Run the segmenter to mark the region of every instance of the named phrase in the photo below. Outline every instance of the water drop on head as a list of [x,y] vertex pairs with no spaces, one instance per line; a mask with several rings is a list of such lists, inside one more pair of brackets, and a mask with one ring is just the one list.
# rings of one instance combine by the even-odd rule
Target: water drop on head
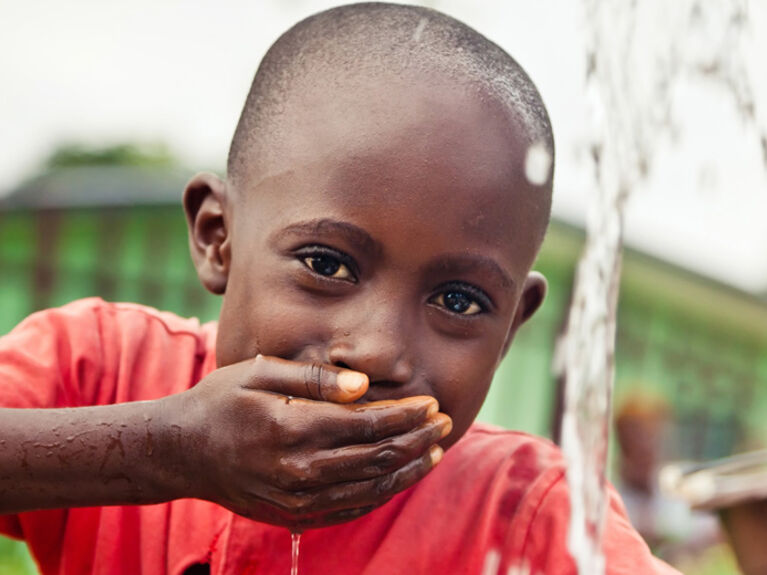
[[428,22],[427,18],[421,18],[413,34],[413,42],[420,43],[423,32]]
[[543,143],[538,142],[528,147],[525,159],[525,176],[530,183],[537,186],[543,185],[549,180],[552,161],[551,155]]

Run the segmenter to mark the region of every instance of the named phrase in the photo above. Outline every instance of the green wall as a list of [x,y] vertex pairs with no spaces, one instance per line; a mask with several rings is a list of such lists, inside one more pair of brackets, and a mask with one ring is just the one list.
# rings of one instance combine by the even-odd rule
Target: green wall
[[214,319],[217,315],[219,303],[217,298],[206,293],[197,281],[188,252],[185,223],[180,207],[174,206],[56,211],[42,213],[22,212],[0,212],[0,333],[5,333],[29,313],[42,308],[61,305],[78,298],[97,295],[109,300],[141,302],[181,314],[195,315],[203,319]]

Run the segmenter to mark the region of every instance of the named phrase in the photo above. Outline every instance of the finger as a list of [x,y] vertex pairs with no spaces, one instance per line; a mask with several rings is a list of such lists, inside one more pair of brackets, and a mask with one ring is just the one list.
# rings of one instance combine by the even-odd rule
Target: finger
[[363,481],[340,484],[321,489],[295,493],[282,493],[274,499],[274,504],[282,511],[299,518],[325,513],[379,506],[398,493],[410,487],[420,480],[435,466],[442,460],[443,450],[437,445],[433,445],[425,454],[392,473]]
[[290,528],[303,530],[313,528],[317,528],[340,524],[356,519],[374,510],[389,501],[387,498],[376,505],[330,512],[325,514],[305,516],[291,522]]
[[337,408],[328,413],[328,417],[316,418],[315,423],[315,431],[324,441],[327,448],[350,445],[371,444],[393,436],[410,432],[438,413],[439,407],[436,399],[430,396],[413,396],[396,400],[388,400],[359,404],[339,406],[328,406]]
[[288,474],[290,478],[281,485],[284,489],[297,491],[332,484],[370,479],[391,473],[424,454],[431,446],[449,434],[452,428],[452,419],[445,414],[439,412],[420,426],[407,433],[390,437],[371,445],[351,445],[321,453],[310,464],[298,459],[295,465],[288,461],[287,468],[296,472]]
[[288,361],[280,358],[258,355],[250,364],[252,375],[248,381],[247,387],[251,389],[260,389],[302,398],[342,403],[354,402],[368,390],[368,377],[362,373],[326,364]]

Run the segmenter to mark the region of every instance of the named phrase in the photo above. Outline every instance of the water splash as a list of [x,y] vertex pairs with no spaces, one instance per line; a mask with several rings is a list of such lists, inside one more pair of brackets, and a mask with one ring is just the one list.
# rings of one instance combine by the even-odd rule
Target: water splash
[[495,549],[491,549],[486,554],[482,572],[482,575],[498,575],[500,567],[502,557],[500,552]]
[[[482,575],[501,575],[501,571],[502,555],[500,551],[496,549],[492,549],[487,552],[483,566]],[[531,571],[527,562],[524,559],[519,562],[509,566],[506,575],[532,575]]]
[[[577,271],[566,331],[556,351],[566,384],[564,416],[562,422],[562,447],[568,463],[567,479],[571,495],[571,518],[567,544],[581,575],[603,575],[605,566],[601,545],[606,505],[605,477],[611,398],[614,380],[615,329],[625,205],[630,195],[652,169],[659,140],[673,136],[676,125],[672,103],[678,79],[698,74],[715,81],[732,93],[735,106],[742,118],[758,125],[758,113],[746,73],[737,54],[737,39],[747,20],[747,0],[681,0],[677,2],[620,3],[601,0],[582,0],[584,28],[587,32],[586,75],[593,111],[593,133],[588,144],[596,175],[596,189],[587,224],[587,242]],[[702,21],[723,27],[722,41],[701,58],[695,46],[695,31]]]
[[298,575],[299,558],[300,544],[301,534],[299,533],[291,532],[291,568],[290,575]]

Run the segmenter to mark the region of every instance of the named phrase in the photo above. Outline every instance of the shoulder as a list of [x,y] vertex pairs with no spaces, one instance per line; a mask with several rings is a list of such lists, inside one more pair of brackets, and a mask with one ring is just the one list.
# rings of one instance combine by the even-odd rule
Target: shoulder
[[98,298],[89,298],[33,314],[0,340],[0,372],[3,376],[0,388],[1,401],[9,406],[36,407],[94,405],[155,398],[188,389],[215,367],[216,323],[201,324],[196,318],[185,318],[138,304],[106,302]]
[[472,528],[473,516],[485,516],[493,526],[490,538],[498,544],[505,539],[511,524],[530,522],[530,516],[552,488],[560,482],[565,472],[564,460],[558,448],[547,439],[486,424],[475,424],[445,455],[441,463],[417,487],[419,498],[436,499],[432,504],[441,508],[445,516],[450,516],[454,526],[465,523],[467,530]]
[[144,339],[149,331],[164,334],[169,337],[188,336],[200,340],[200,345],[207,347],[214,343],[217,323],[211,322],[202,325],[197,318],[184,318],[170,312],[164,312],[148,306],[132,303],[118,303],[108,302],[96,297],[73,301],[63,306],[44,310],[32,314],[17,326],[11,333],[41,331],[51,335],[66,334],[73,339],[92,338],[119,337],[122,341],[133,338]]
[[544,476],[550,476],[554,479],[561,477],[565,469],[563,457],[557,446],[547,439],[522,432],[509,430],[488,424],[475,423],[463,437],[446,454],[445,461],[449,463],[449,473],[456,474],[488,475],[515,486],[522,491],[526,491]]
[[492,517],[496,523],[495,540],[505,539],[508,530],[517,531],[511,526],[528,524],[543,501],[555,487],[561,484],[565,474],[565,463],[559,448],[547,439],[522,432],[509,430],[486,424],[474,424],[462,439],[447,452],[442,463],[434,471],[442,475],[440,489],[441,493],[452,493],[454,497],[466,502],[470,502],[487,517]]
[[489,450],[497,457],[506,457],[521,458],[530,464],[545,466],[555,463],[562,463],[563,459],[559,448],[552,442],[546,438],[519,431],[506,429],[495,425],[484,423],[474,423],[463,437],[455,444],[454,449],[465,457],[471,455],[478,449]]
[[170,312],[161,311],[151,307],[135,303],[121,303],[109,302],[97,297],[92,297],[74,301],[65,305],[40,311],[30,315],[22,324],[31,323],[49,322],[62,325],[66,323],[75,324],[102,321],[143,321],[161,326],[169,333],[187,333],[191,335],[196,335],[203,329],[197,318],[184,318]]
[[[568,530],[570,522],[570,492],[566,474],[566,462],[559,448],[547,439],[485,425],[475,425],[456,447],[464,447],[458,455],[470,462],[469,467],[485,470],[484,457],[489,460],[488,469],[479,473],[480,482],[486,482],[485,496],[490,503],[484,509],[486,516],[493,517],[496,534],[489,548],[498,549],[508,566],[525,565],[535,573],[575,573],[576,569],[567,548]],[[630,523],[619,495],[609,483],[606,487],[608,497],[603,540],[603,551],[606,563],[606,572],[610,575],[627,575],[631,573],[678,574],[675,570],[653,557],[648,547]]]

